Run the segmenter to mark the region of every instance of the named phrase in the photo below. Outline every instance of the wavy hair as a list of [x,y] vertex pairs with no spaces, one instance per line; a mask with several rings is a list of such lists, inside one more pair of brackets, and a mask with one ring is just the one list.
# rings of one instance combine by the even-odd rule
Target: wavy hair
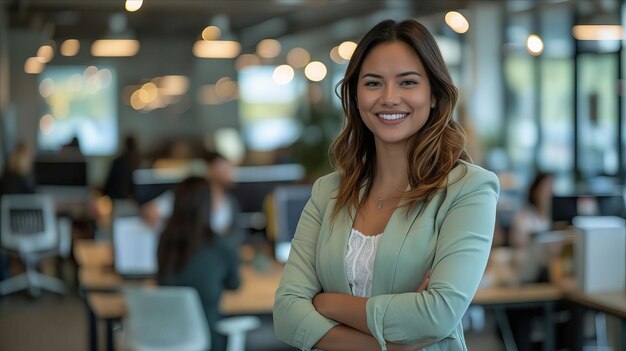
[[[332,142],[330,151],[332,163],[340,176],[340,182],[336,206],[332,215],[336,216],[343,208],[357,209],[367,197],[371,188],[376,168],[376,152],[373,134],[362,121],[357,103],[357,87],[359,76],[364,60],[375,46],[395,41],[404,43],[413,49],[421,59],[431,86],[431,92],[437,104],[432,108],[426,124],[409,139],[407,158],[408,164],[408,177],[410,189],[402,195],[404,205],[411,207],[422,201],[429,201],[439,188],[445,187],[448,174],[462,161],[472,162],[465,148],[465,133],[460,125],[451,117],[458,98],[458,91],[454,85],[439,49],[432,35],[423,25],[414,20],[405,20],[401,22],[386,20],[376,25],[361,39],[350,60],[344,78],[337,86],[346,118],[341,132]],[[359,191],[365,187],[365,196],[359,200]]]

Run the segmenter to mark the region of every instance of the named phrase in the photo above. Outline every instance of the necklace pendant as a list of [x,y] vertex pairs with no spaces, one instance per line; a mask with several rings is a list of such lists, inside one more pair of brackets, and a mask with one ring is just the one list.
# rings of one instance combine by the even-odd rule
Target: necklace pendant
[[379,198],[378,200],[377,207],[380,211],[381,210],[383,209],[383,199]]

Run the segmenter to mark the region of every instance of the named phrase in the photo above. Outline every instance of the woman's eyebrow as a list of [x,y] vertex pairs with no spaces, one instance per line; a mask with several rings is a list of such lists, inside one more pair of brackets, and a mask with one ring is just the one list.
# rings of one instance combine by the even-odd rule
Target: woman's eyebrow
[[[421,74],[415,71],[406,71],[408,72],[403,72],[396,75],[396,77],[403,77],[411,75],[416,75],[421,77]],[[366,73],[362,75],[361,78],[369,77],[379,79],[385,78],[382,75],[373,73]]]

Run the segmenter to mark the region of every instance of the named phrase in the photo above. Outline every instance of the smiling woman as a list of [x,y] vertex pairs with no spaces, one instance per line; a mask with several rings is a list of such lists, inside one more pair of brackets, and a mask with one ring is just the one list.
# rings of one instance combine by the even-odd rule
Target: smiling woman
[[354,50],[341,86],[341,100],[346,117],[344,128],[334,141],[332,147],[336,172],[321,178],[314,184],[311,197],[303,212],[294,237],[274,306],[275,331],[278,338],[301,349],[346,350],[466,350],[461,319],[477,288],[486,264],[491,244],[499,186],[494,174],[472,164],[465,150],[465,134],[452,117],[457,93],[436,43],[426,28],[416,21],[408,20],[398,23],[389,20],[379,23],[366,34]]

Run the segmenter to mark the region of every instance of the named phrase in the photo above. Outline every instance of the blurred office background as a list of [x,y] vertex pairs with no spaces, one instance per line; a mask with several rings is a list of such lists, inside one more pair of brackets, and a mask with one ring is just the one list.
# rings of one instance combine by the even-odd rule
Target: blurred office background
[[[109,347],[109,330],[119,345],[123,314],[108,319],[95,316],[76,243],[111,243],[115,216],[125,212],[137,217],[140,207],[190,174],[204,175],[203,159],[209,152],[221,152],[237,167],[233,192],[243,212],[236,222],[246,232],[241,252],[243,264],[263,273],[283,261],[299,212],[307,198],[307,184],[333,169],[328,161],[328,144],[341,128],[343,115],[336,87],[361,36],[379,20],[416,18],[434,34],[461,96],[454,114],[467,131],[468,148],[476,163],[499,174],[502,190],[491,262],[481,288],[517,287],[530,283],[548,284],[545,298],[499,298],[496,292],[476,301],[464,319],[470,350],[570,349],[626,350],[624,324],[624,192],[626,190],[626,117],[623,76],[626,2],[618,0],[0,0],[0,163],[3,174],[17,173],[23,187],[2,193],[32,192],[52,197],[63,249],[34,266],[50,276],[59,276],[66,289],[64,295],[34,290],[0,295],[0,350],[82,350]],[[589,288],[580,282],[596,272],[575,268],[597,259],[585,250],[589,238],[583,232],[611,226],[606,247],[623,247],[607,254],[600,274],[607,277]],[[273,338],[270,311],[243,308],[232,314],[257,315],[261,324],[247,333],[247,350],[289,350]],[[107,188],[113,160],[128,149],[127,137],[134,137],[131,185],[121,195]],[[578,293],[618,291],[611,312],[563,293],[562,280],[553,276],[555,268]],[[548,204],[537,206],[527,194],[537,174],[548,173]],[[26,269],[15,248],[4,247],[3,263],[6,277],[21,274]],[[518,223],[526,218],[519,215],[529,208],[548,224],[535,227]],[[526,263],[546,260],[535,272],[519,272]],[[576,225],[575,216],[594,216],[596,222]],[[522,226],[530,238],[520,240],[515,235]],[[22,169],[12,159],[26,157]],[[573,339],[571,326],[581,327]]]

